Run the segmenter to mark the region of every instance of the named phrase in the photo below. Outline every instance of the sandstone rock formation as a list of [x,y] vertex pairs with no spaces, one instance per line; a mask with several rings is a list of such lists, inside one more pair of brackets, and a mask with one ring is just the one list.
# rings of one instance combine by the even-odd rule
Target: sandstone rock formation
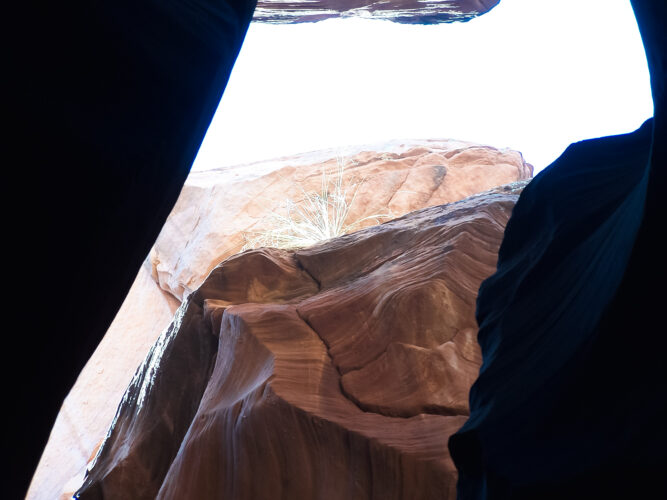
[[469,20],[487,12],[498,4],[499,0],[371,0],[259,0],[252,20],[259,22],[276,23],[295,23],[310,22],[339,17],[363,17],[389,20],[400,23],[427,24]]
[[[360,182],[356,199],[351,207],[350,220],[357,220],[370,214],[390,213],[396,216],[427,206],[451,202],[498,185],[531,177],[532,169],[518,152],[458,141],[390,141],[385,144],[314,152],[277,160],[205,172],[192,172],[178,201],[114,322],[63,405],[31,485],[28,499],[53,498],[70,495],[81,483],[85,467],[111,422],[117,404],[140,362],[162,330],[168,326],[175,309],[190,291],[197,288],[216,264],[242,249],[245,234],[265,228],[273,222],[267,215],[273,209],[282,205],[286,196],[298,198],[303,192],[320,188],[322,170],[336,170],[340,154],[346,161],[345,181]],[[404,354],[394,345],[387,355],[394,359]],[[353,386],[358,375],[350,374],[345,383]],[[433,377],[446,377],[434,367]],[[412,349],[405,355],[414,357],[421,355]],[[369,400],[368,404],[384,405],[382,401]],[[405,406],[414,409],[414,405],[407,400]]]
[[[83,8],[75,3],[50,3],[11,16],[17,31],[27,35],[16,41],[10,63],[9,136],[10,160],[3,185],[8,189],[27,188],[30,210],[17,210],[14,196],[4,196],[7,219],[9,282],[18,286],[5,323],[31,326],[13,337],[11,349],[6,349],[3,379],[11,381],[4,399],[13,405],[6,413],[4,442],[9,460],[3,493],[10,499],[23,495],[60,403],[112,320],[179,193],[224,88],[252,15],[255,2],[225,0],[221,2],[167,3],[93,2]],[[664,195],[666,190],[667,154],[665,63],[667,4],[650,0],[632,0],[649,63],[655,112],[644,201],[622,212],[635,220],[638,231],[626,269],[616,265],[614,275],[624,274],[602,325],[604,342],[596,346],[598,355],[586,360],[588,382],[603,381],[593,387],[617,387],[604,379],[623,372],[622,391],[608,390],[589,411],[615,439],[629,429],[640,430],[642,439],[631,440],[635,468],[630,474],[625,462],[610,460],[605,447],[598,450],[603,459],[590,465],[599,472],[584,478],[593,488],[602,484],[618,493],[618,478],[624,479],[628,498],[655,498],[632,491],[635,485],[664,486],[665,432],[665,344],[662,294],[655,294],[655,286],[664,283]],[[47,291],[46,300],[36,299],[36,284],[46,283],[57,285]],[[554,302],[548,292],[535,300],[540,309],[550,310]],[[569,186],[586,186],[590,178],[573,175]],[[550,476],[547,484],[569,487],[561,477]],[[647,335],[639,342],[627,341],[633,331]],[[536,463],[538,473],[553,470],[540,464],[542,455]],[[562,220],[578,218],[575,206]],[[16,358],[26,364],[17,377]],[[586,438],[574,445],[590,451]],[[577,412],[567,411],[563,416],[577,420]],[[608,418],[611,403],[619,418]],[[548,182],[545,193],[556,193]],[[646,454],[647,443],[654,454]],[[564,254],[574,247],[566,245]]]
[[157,340],[126,391],[108,435],[79,494],[81,498],[232,498],[236,499],[321,498],[334,499],[455,498],[456,472],[446,449],[447,438],[463,424],[468,412],[466,395],[481,363],[475,337],[474,303],[480,282],[493,272],[505,224],[524,183],[514,183],[451,204],[422,209],[398,219],[298,251],[259,249],[235,255],[216,267],[200,287],[186,298],[168,329]]
[[[510,182],[531,178],[532,166],[526,163],[519,152],[467,142],[448,140],[399,141],[334,150],[319,151],[276,160],[204,172],[191,173],[172,212],[154,246],[150,258],[156,280],[162,288],[181,300],[200,285],[208,274],[219,262],[241,250],[248,235],[268,229],[276,222],[267,215],[283,206],[286,199],[300,200],[304,191],[319,191],[323,171],[335,173],[341,160],[344,164],[344,182],[358,183],[357,194],[348,217],[351,222],[375,214],[387,214],[394,218],[424,207],[454,202],[476,193]],[[377,220],[369,219],[364,225],[376,224]]]

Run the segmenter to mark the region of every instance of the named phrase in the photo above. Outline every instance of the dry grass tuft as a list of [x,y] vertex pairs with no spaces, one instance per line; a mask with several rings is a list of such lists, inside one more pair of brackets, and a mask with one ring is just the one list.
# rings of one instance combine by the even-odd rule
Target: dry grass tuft
[[302,197],[298,200],[287,199],[281,210],[275,208],[267,217],[266,225],[270,229],[245,234],[246,242],[241,250],[246,250],[261,247],[269,247],[289,249],[308,247],[320,242],[354,231],[363,223],[369,220],[375,220],[377,224],[384,220],[394,217],[390,214],[375,214],[361,218],[350,223],[347,222],[350,210],[357,196],[359,188],[365,180],[358,181],[345,179],[344,161],[338,157],[338,169],[333,175],[322,171],[321,186],[319,192],[306,192],[302,190]]

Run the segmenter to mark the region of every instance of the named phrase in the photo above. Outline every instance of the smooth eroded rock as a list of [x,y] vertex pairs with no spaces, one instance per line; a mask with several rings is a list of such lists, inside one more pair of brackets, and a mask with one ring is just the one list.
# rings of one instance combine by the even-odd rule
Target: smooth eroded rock
[[[53,497],[64,491],[71,492],[81,484],[81,475],[112,420],[116,405],[141,360],[162,331],[169,325],[170,317],[183,299],[200,286],[216,265],[241,250],[248,237],[275,225],[271,212],[283,209],[286,198],[300,199],[304,193],[321,189],[323,170],[336,178],[340,162],[346,164],[342,180],[346,187],[358,190],[347,217],[351,222],[376,214],[396,217],[427,206],[452,202],[500,184],[531,177],[532,169],[519,152],[452,140],[412,140],[307,153],[287,158],[191,174],[131,293],[94,357],[94,365],[82,373],[64,406],[33,480],[29,498]],[[202,290],[208,298],[232,304],[242,302],[286,302],[336,278],[341,272],[350,280],[350,273],[363,274],[378,265],[371,254],[377,251],[385,260],[393,255],[380,252],[382,248],[395,252],[411,242],[412,231],[400,230],[391,235],[370,233],[360,243],[348,247],[347,240],[332,240],[326,248],[316,252],[301,251],[298,260],[277,257],[286,254],[274,251],[269,255],[261,251],[227,261],[223,272],[211,275]],[[450,293],[435,281],[418,292],[412,284],[410,293]],[[358,225],[362,227],[387,219],[370,217]],[[434,314],[425,314],[423,323],[440,321]],[[170,305],[166,313],[160,307],[167,301]],[[304,272],[315,279],[302,280]],[[440,266],[437,258],[427,265]],[[463,277],[460,286],[470,288]],[[67,459],[63,460],[63,449],[67,449]]]
[[272,228],[276,223],[272,213],[284,213],[286,200],[300,201],[306,192],[317,192],[321,190],[323,172],[336,180],[340,164],[344,165],[342,180],[343,186],[357,193],[349,208],[347,223],[363,220],[355,229],[373,225],[425,207],[450,203],[506,183],[531,178],[533,169],[517,151],[452,140],[412,140],[312,152],[274,160],[190,174],[177,203],[158,238],[149,257],[155,278],[162,288],[181,300],[201,285],[204,279],[219,262],[240,251],[252,236]]
[[[312,498],[343,499],[454,498],[457,475],[446,446],[447,440],[467,419],[467,395],[481,362],[475,339],[474,305],[478,284],[493,271],[505,224],[522,187],[522,183],[494,189],[452,204],[427,208],[378,226],[371,227],[301,251],[265,249],[247,251],[223,262],[183,304],[171,327],[158,339],[124,396],[106,440],[79,491],[80,498],[222,498],[239,499]],[[334,279],[321,279],[324,260],[337,270]],[[357,259],[344,260],[345,250],[352,250]],[[256,288],[238,283],[260,283]]]

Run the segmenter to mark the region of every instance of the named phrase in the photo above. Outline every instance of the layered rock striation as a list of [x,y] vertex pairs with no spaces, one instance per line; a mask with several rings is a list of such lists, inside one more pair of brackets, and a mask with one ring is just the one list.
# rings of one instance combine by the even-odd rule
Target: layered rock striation
[[336,179],[341,165],[343,187],[356,193],[347,217],[350,222],[364,220],[356,229],[386,221],[425,207],[450,203],[506,183],[531,178],[533,169],[517,151],[468,142],[451,140],[397,140],[385,143],[319,151],[268,161],[190,174],[177,203],[156,241],[149,258],[153,276],[161,288],[181,300],[200,285],[212,269],[221,261],[242,250],[252,236],[268,230],[275,226],[274,212],[284,214],[287,199],[298,203],[304,197],[304,193],[321,191],[323,173]]
[[341,499],[454,498],[457,475],[447,451],[447,439],[467,420],[467,394],[482,362],[476,341],[474,310],[479,283],[493,272],[503,231],[523,183],[515,183],[447,205],[432,207],[302,250],[257,249],[232,256],[214,269],[198,289],[186,298],[170,326],[155,343],[123,397],[108,434],[79,493],[79,498],[232,498],[236,499],[315,498]]
[[[412,140],[313,152],[275,160],[191,174],[177,203],[105,338],[89,361],[63,405],[31,485],[28,499],[67,497],[81,484],[86,465],[94,454],[112,420],[116,407],[138,366],[161,331],[168,327],[176,308],[205,278],[218,263],[241,251],[249,236],[269,229],[275,224],[274,211],[283,209],[287,198],[298,200],[307,192],[320,190],[323,171],[337,175],[340,164],[345,165],[342,178],[345,188],[356,188],[356,197],[350,206],[349,221],[365,219],[359,227],[387,219],[367,216],[377,214],[396,217],[427,206],[452,202],[501,184],[531,177],[532,169],[519,152],[453,140]],[[380,363],[406,356],[423,356],[394,345]],[[358,397],[370,405],[385,406],[378,393],[372,396],[359,393]],[[346,376],[346,383],[354,387],[355,379],[368,371]],[[415,412],[414,408],[406,402],[406,407],[395,412]],[[325,262],[318,265],[322,273],[330,272]],[[446,377],[434,368],[433,377]]]
[[341,17],[358,17],[388,20],[399,23],[418,24],[428,24],[470,20],[489,11],[498,4],[500,0],[332,0],[259,0],[252,21],[269,23],[286,24],[312,22]]

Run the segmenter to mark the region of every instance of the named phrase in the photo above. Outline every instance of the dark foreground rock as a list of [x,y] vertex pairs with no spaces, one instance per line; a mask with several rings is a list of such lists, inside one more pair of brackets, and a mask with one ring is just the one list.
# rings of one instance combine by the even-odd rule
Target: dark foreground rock
[[585,141],[573,145],[551,166],[539,174],[524,190],[510,218],[500,251],[497,272],[480,286],[477,315],[484,365],[470,393],[471,416],[464,428],[449,440],[452,455],[461,474],[459,489],[461,498],[489,499],[502,498],[578,499],[601,498],[666,498],[667,442],[667,399],[664,387],[667,377],[665,327],[657,324],[664,301],[664,268],[652,268],[663,251],[647,218],[654,206],[647,202],[651,172],[651,142],[654,123],[652,118],[634,133]]

